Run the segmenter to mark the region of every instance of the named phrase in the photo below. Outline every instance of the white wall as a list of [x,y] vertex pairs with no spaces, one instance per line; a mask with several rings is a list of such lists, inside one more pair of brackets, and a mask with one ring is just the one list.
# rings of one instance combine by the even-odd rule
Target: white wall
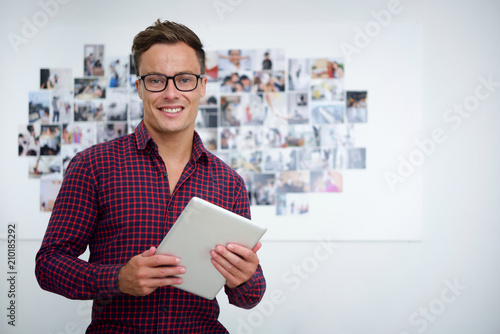
[[[232,308],[221,298],[221,320],[233,333],[341,333],[345,334],[378,333],[497,333],[500,327],[496,314],[500,306],[498,255],[500,251],[499,183],[494,173],[500,166],[497,146],[500,98],[499,85],[492,87],[493,92],[454,129],[444,122],[443,117],[453,105],[471,101],[480,77],[500,82],[499,50],[500,4],[493,1],[401,1],[402,12],[394,16],[387,29],[406,22],[420,22],[423,30],[423,136],[430,136],[433,130],[446,127],[447,140],[437,148],[419,169],[423,175],[423,207],[424,229],[423,242],[345,242],[325,244],[314,242],[267,242],[259,253],[268,283],[268,292],[261,308],[248,311]],[[128,54],[133,36],[159,16],[185,23],[197,32],[215,25],[274,25],[273,35],[280,32],[280,24],[353,23],[362,28],[374,19],[371,13],[388,7],[389,1],[319,1],[219,0],[233,8],[219,16],[214,7],[215,0],[179,1],[66,1],[44,27],[15,53],[7,37],[11,31],[20,35],[24,17],[29,20],[42,9],[36,0],[2,3],[0,14],[0,57],[3,68],[3,79],[0,84],[0,213],[1,235],[5,235],[7,222],[18,222],[21,230],[35,216],[39,222],[40,231],[44,231],[49,215],[33,213],[38,210],[39,181],[27,180],[26,161],[16,157],[17,124],[26,123],[27,91],[37,89],[39,67],[80,67],[84,43],[103,43],[117,55]],[[33,277],[34,257],[41,240],[21,240],[18,245],[18,311],[16,328],[8,327],[3,297],[0,316],[0,333],[83,333],[88,321],[88,303],[68,300],[41,290]],[[1,240],[1,271],[6,273],[6,241]],[[237,44],[238,38],[229,32],[219,37],[227,45]],[[8,289],[6,279],[0,279],[0,295],[5,296]],[[299,36],[295,39],[307,47],[307,36]],[[255,46],[259,46],[259,36],[255,36]]]

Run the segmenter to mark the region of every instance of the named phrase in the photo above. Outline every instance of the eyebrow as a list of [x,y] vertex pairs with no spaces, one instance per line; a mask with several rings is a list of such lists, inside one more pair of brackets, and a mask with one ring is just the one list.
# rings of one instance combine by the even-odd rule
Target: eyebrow
[[[180,71],[173,75],[174,76],[180,74],[197,74],[191,71]],[[167,76],[169,75],[163,74],[165,73],[155,72],[147,72],[144,74],[142,75],[154,75],[152,74],[159,75],[163,75]],[[172,77],[172,76],[168,76],[171,77]]]

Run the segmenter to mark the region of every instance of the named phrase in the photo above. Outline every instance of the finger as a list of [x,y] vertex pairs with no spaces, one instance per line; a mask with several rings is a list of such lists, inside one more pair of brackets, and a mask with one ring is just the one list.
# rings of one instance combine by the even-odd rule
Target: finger
[[[211,261],[212,263],[219,272],[227,279],[233,276],[232,275],[232,274],[228,272],[228,271],[223,264],[220,263],[221,260],[216,258],[211,258]],[[220,259],[220,256],[219,257]]]
[[221,246],[217,246],[215,251],[211,252],[212,259],[222,266],[228,271],[230,271],[243,260],[242,258],[226,250],[225,247]]
[[235,283],[236,279],[235,275],[234,275],[226,269],[227,264],[227,260],[223,266],[220,261],[224,262],[225,261],[221,256],[217,256],[217,257],[211,259],[211,261],[214,266],[221,274],[226,280],[226,284],[227,284],[231,287],[239,285]]
[[139,282],[137,285],[132,287],[133,288],[126,293],[136,296],[145,296],[150,294],[160,287],[172,285],[178,285],[182,284],[182,278],[178,277],[166,277],[164,278],[153,278]]
[[183,281],[181,277],[166,277],[168,278],[164,278],[156,280],[155,285],[156,287],[160,287],[172,285],[178,285],[182,284]]
[[180,262],[180,258],[173,256],[169,255],[155,254],[156,255],[144,256],[144,254],[140,260],[141,264],[145,265],[145,266],[153,268],[154,267],[171,266],[175,266],[179,264]]
[[211,261],[214,266],[221,274],[226,280],[227,287],[234,288],[246,282],[249,278],[241,271],[239,269],[232,266],[221,256],[217,255],[216,257],[211,259]]
[[181,266],[160,266],[162,267],[157,267],[152,269],[151,276],[153,278],[166,278],[184,274],[186,271],[185,267]]
[[[251,251],[242,247],[238,245],[232,245],[231,243],[230,247],[226,247],[219,245],[215,248],[216,256],[217,260],[221,256],[222,258],[220,263],[226,267],[226,269],[231,270],[231,267],[240,267],[244,262],[248,261],[248,257],[250,256]],[[217,255],[221,255],[218,257]]]
[[246,247],[237,244],[229,243],[226,248],[229,253],[232,253],[238,255],[239,257],[249,261],[254,261],[256,258],[256,254],[250,249]]
[[237,285],[249,279],[249,278],[254,272],[257,266],[257,261],[248,261],[240,256],[225,249],[226,248],[220,245],[216,247],[216,251],[211,252],[213,263],[220,265],[216,266],[224,277],[229,281],[240,282],[235,285]]

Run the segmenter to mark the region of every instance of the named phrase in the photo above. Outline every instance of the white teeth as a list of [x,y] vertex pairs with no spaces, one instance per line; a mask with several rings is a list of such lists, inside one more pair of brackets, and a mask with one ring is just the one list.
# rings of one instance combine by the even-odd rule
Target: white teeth
[[181,108],[163,108],[161,109],[163,112],[170,113],[177,113],[181,111],[183,109]]

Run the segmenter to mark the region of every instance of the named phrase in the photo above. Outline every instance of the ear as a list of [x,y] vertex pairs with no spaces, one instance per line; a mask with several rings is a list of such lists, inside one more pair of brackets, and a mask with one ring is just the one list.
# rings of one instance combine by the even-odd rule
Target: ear
[[208,80],[206,76],[202,78],[201,85],[201,96],[199,97],[204,97],[206,92],[207,80],[208,82]]
[[138,92],[138,94],[141,100],[142,100],[142,91],[140,83],[140,80],[136,80],[135,83],[136,88]]

